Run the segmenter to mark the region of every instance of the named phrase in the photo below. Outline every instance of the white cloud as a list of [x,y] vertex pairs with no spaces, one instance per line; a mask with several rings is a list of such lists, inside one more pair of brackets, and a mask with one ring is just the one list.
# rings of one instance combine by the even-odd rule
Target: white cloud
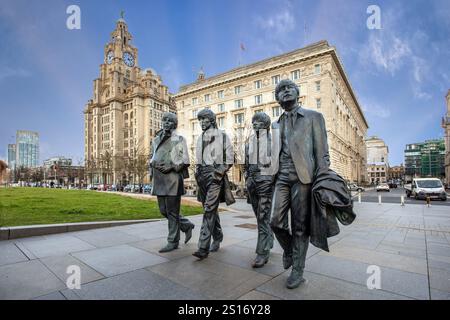
[[254,34],[258,34],[257,38],[252,39],[257,49],[260,48],[266,50],[270,47],[270,54],[280,54],[285,52],[292,40],[296,38],[294,35],[296,27],[296,20],[292,12],[292,6],[290,2],[280,1],[282,2],[277,4],[277,7],[282,9],[269,14],[261,15],[257,15],[252,18],[255,26],[258,31]]
[[385,119],[386,118],[390,118],[391,116],[391,112],[389,107],[379,105],[379,104],[374,102],[365,100],[366,99],[361,99],[362,104],[362,108],[365,114],[371,117],[373,116]]
[[396,71],[400,69],[400,68],[411,53],[410,47],[407,41],[403,40],[391,33],[386,33],[381,30],[377,31],[371,31],[371,34],[369,35],[368,44],[363,51],[361,57],[363,64],[374,63],[376,67],[382,71],[390,73],[391,75],[395,75]]
[[30,72],[21,68],[12,68],[7,66],[5,67],[0,68],[0,81],[10,77],[28,77],[32,74]]
[[265,17],[259,17],[261,16],[256,17],[256,24],[264,30],[268,32],[273,34],[273,36],[278,36],[291,31],[295,28],[295,20],[290,10],[286,9],[281,12],[271,16]]
[[182,81],[180,66],[178,60],[174,58],[170,58],[164,66],[162,70],[163,78],[163,82],[170,84],[169,86],[178,92],[179,88],[183,82]]

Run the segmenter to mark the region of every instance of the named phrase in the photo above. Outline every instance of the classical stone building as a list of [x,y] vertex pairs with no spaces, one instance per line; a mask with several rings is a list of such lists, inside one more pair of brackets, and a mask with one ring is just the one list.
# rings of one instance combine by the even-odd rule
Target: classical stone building
[[388,172],[388,179],[391,180],[397,180],[404,181],[405,175],[405,168],[402,163],[402,165],[389,167]]
[[450,185],[450,89],[449,89],[446,96],[446,105],[447,111],[445,116],[443,117],[442,122],[442,126],[444,130],[445,148],[445,182],[449,187]]
[[93,97],[86,105],[84,110],[85,132],[85,148],[84,152],[86,170],[89,174],[89,183],[104,183],[111,184],[148,182],[148,161],[150,146],[152,138],[161,127],[161,117],[163,112],[167,111],[176,112],[175,103],[167,87],[163,84],[160,76],[152,69],[140,69],[138,62],[138,49],[132,45],[132,36],[125,21],[122,17],[117,22],[109,42],[104,47],[104,61],[100,66],[100,74],[93,84]]
[[[196,82],[181,87],[175,96],[179,121],[179,129],[186,138],[193,153],[195,146],[194,142],[201,132],[196,115],[198,111],[206,107],[212,109],[217,115],[218,125],[233,137],[246,137],[250,132],[251,118],[255,112],[264,111],[274,120],[283,113],[274,96],[275,85],[282,79],[289,78],[296,82],[300,89],[300,102],[303,106],[323,113],[326,121],[332,168],[348,180],[360,183],[366,180],[366,155],[365,138],[368,127],[367,122],[334,47],[330,46],[325,40],[303,48],[228,71],[208,78],[201,72]],[[235,167],[230,178],[237,183],[242,182],[242,172]]]
[[389,151],[388,147],[383,140],[375,136],[371,136],[366,139],[367,153],[367,169],[368,181],[372,184],[376,184],[383,183],[387,182],[388,178],[389,168],[389,164],[388,157]]

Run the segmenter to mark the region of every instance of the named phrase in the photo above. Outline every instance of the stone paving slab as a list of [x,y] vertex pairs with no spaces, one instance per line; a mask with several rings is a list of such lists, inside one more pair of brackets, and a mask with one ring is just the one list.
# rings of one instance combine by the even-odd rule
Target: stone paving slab
[[108,277],[158,264],[168,261],[169,260],[162,257],[133,247],[129,245],[122,245],[118,246],[101,248],[75,253],[71,254],[95,270]]
[[65,288],[65,284],[61,281],[38,260],[29,261],[6,265],[0,267],[0,300],[11,299],[29,299],[51,293]]
[[128,234],[119,230],[106,230],[99,232],[91,231],[76,235],[76,237],[96,247],[104,247],[115,246],[128,243],[137,241],[142,240],[142,238]]
[[40,260],[46,267],[62,281],[63,281],[65,284],[68,278],[72,273],[68,274],[67,271],[69,266],[76,266],[80,267],[80,271],[81,275],[80,283],[83,284],[104,278],[104,275],[101,274],[88,266],[79,260],[70,255],[66,255],[64,256],[47,257]]
[[21,242],[25,248],[38,258],[41,258],[50,256],[65,255],[72,252],[81,251],[95,248],[95,247],[75,237],[74,237],[67,234],[63,236],[47,237],[49,238],[41,239],[31,241]]
[[13,243],[8,243],[2,244],[0,241],[0,266],[4,265],[11,264],[28,260],[27,256]]
[[253,268],[251,265],[256,255],[254,252],[254,249],[247,248],[239,246],[233,245],[224,248],[213,254],[211,254],[211,258],[219,261],[224,263],[236,266],[270,276],[274,277],[284,272],[285,271],[281,263],[282,261],[282,255],[271,252],[268,263],[262,268]]
[[407,299],[406,297],[375,289],[370,290],[365,286],[356,284],[346,281],[309,272],[305,272],[304,276],[308,281],[294,290],[286,289],[285,285],[289,272],[286,272],[257,288],[258,291],[286,300],[341,300],[345,299],[358,300],[388,300],[392,299],[397,300],[402,300]]
[[82,299],[90,300],[94,299],[105,300],[129,300],[131,299],[135,300],[154,299],[163,300],[167,299],[186,300],[208,299],[200,293],[178,284],[166,278],[147,270],[141,269],[90,283],[86,285],[82,286],[80,290],[73,290],[73,293]]
[[[360,262],[352,260],[337,258],[319,254],[306,261],[306,270],[319,274],[359,284],[367,287],[367,280],[372,273],[367,271],[370,264]],[[418,299],[429,299],[428,290],[428,276],[415,273],[405,272],[385,267],[380,266],[380,274],[381,290],[411,298]]]
[[319,255],[330,255],[337,258],[342,258],[365,263],[372,265],[377,265],[408,272],[427,275],[427,263],[426,259],[422,259],[394,254],[375,251],[346,246],[340,246],[338,244],[330,250],[330,253],[320,252]]
[[188,257],[155,266],[146,269],[168,278],[177,283],[202,293],[210,299],[235,299],[250,291],[265,282],[269,281],[271,277],[252,271],[226,264],[213,259],[207,259],[200,261],[191,257]]

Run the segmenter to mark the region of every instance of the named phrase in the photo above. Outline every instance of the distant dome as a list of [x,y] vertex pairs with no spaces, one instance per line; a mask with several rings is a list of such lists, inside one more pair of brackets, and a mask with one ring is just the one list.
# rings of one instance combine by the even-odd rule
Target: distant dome
[[144,68],[144,73],[148,73],[146,72],[149,71],[154,75],[157,76],[157,74],[155,70],[151,68],[146,68],[145,70]]

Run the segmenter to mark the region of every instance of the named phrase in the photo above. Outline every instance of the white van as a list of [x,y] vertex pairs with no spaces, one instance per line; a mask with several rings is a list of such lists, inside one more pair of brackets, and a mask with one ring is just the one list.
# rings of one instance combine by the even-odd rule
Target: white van
[[411,187],[405,185],[406,193],[407,197],[413,197],[416,199],[426,199],[428,196],[431,199],[439,199],[443,201],[447,201],[447,194],[441,181],[437,178],[417,178],[412,181]]

